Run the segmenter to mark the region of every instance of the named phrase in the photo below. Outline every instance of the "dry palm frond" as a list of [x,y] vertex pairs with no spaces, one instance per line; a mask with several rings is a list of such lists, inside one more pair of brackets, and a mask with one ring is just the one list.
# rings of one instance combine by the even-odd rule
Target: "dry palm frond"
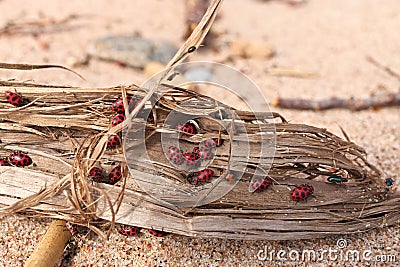
[[[0,102],[0,157],[16,149],[28,152],[37,165],[26,168],[0,167],[0,203],[5,205],[0,211],[3,216],[18,212],[25,212],[30,215],[63,219],[88,227],[106,238],[101,228],[105,221],[111,224],[118,223],[156,229],[189,236],[247,239],[264,239],[283,240],[316,238],[329,235],[351,233],[394,224],[400,220],[400,197],[385,186],[383,173],[367,161],[364,149],[323,129],[307,125],[289,123],[279,114],[271,112],[257,112],[241,111],[192,91],[164,84],[172,69],[200,44],[211,24],[221,1],[215,0],[192,35],[171,61],[161,78],[148,91],[135,86],[108,88],[80,88],[31,84],[8,81],[0,81],[0,95],[7,90],[15,90],[30,101],[25,106],[14,108],[4,100]],[[161,133],[172,141],[178,141],[178,130],[166,120],[171,111],[184,116],[196,114],[199,133],[190,137],[181,136],[179,141],[184,150],[198,146],[203,138],[218,137],[225,141],[217,150],[210,166],[217,175],[207,183],[199,185],[188,184],[188,172],[177,168],[166,158],[161,141]],[[108,171],[116,164],[121,164],[124,179],[115,185],[92,182],[87,175],[92,166],[101,166]],[[113,128],[109,125],[112,117],[111,103],[120,96],[128,112],[128,96],[143,99],[135,109],[126,115],[127,119]],[[290,199],[290,191],[295,185],[308,183],[314,187],[314,196],[303,202],[296,202]],[[273,186],[262,192],[250,192],[249,185],[253,175],[261,171],[273,181]],[[128,132],[124,135],[125,153],[120,149],[106,150],[108,137],[119,133],[124,129]],[[136,147],[144,143],[150,160],[137,159]],[[146,139],[135,140],[128,134],[139,132],[139,125],[145,125]],[[329,176],[340,176],[348,179],[347,183],[337,184],[326,182]],[[142,107],[153,115],[154,122],[147,122]],[[265,151],[265,144],[272,150]],[[187,204],[176,206],[170,203]]]
[[[400,196],[389,191],[383,181],[384,175],[366,160],[365,152],[362,148],[323,129],[307,125],[287,123],[279,114],[263,113],[254,114],[250,112],[237,110],[200,94],[180,88],[171,88],[161,85],[151,97],[157,99],[153,111],[157,118],[156,125],[147,124],[153,132],[146,142],[147,151],[160,179],[168,181],[190,192],[195,192],[200,188],[187,183],[185,173],[172,166],[164,155],[160,142],[161,131],[174,131],[173,127],[164,124],[167,115],[185,100],[184,112],[204,115],[197,120],[201,128],[199,135],[181,140],[183,148],[197,145],[206,136],[220,136],[226,141],[218,150],[211,166],[218,175],[226,173],[228,169],[233,178],[246,166],[246,172],[229,193],[214,202],[192,208],[177,207],[164,201],[154,199],[139,187],[126,170],[126,184],[113,186],[89,182],[86,175],[91,166],[101,163],[106,170],[112,167],[111,162],[125,162],[120,150],[108,151],[103,147],[107,136],[122,129],[122,123],[106,132],[112,114],[109,110],[111,100],[121,95],[122,88],[87,89],[83,88],[28,88],[18,87],[18,91],[32,98],[43,96],[37,103],[20,111],[31,120],[13,116],[15,112],[7,110],[7,104],[2,104],[1,113],[2,119],[0,153],[5,154],[17,148],[29,153],[38,166],[26,168],[0,167],[0,202],[9,205],[1,210],[2,215],[23,211],[33,212],[38,215],[65,219],[83,225],[90,225],[96,233],[103,234],[98,228],[102,223],[98,218],[113,222],[157,229],[192,236],[252,239],[291,239],[314,238],[334,234],[349,233],[396,223],[399,219]],[[238,115],[233,121],[242,125],[233,135],[236,140],[250,143],[250,158],[239,154],[235,155],[240,165],[229,166],[231,141],[228,131],[221,131],[220,123],[232,125],[232,111]],[[265,192],[249,192],[249,183],[256,166],[268,168],[268,163],[273,163],[268,174],[275,183]],[[289,196],[292,185],[310,183],[315,189],[315,196],[304,202],[293,202]],[[276,150],[274,155],[260,155],[260,130],[275,130]],[[349,182],[342,184],[328,183],[325,178],[336,175],[349,178]],[[146,95],[138,87],[130,86],[122,90],[129,95]],[[153,173],[151,167],[141,166],[142,177],[134,177],[139,182]],[[227,115],[223,121],[214,119],[214,113],[223,111]],[[205,188],[210,190],[219,178],[215,178]],[[166,199],[180,202],[176,195],[168,195]],[[154,183],[152,187],[155,191],[163,189],[162,185]],[[58,117],[62,118],[67,127],[60,126]],[[53,108],[53,117],[48,117],[49,106]],[[67,110],[57,108],[67,104],[71,105]],[[62,102],[63,97],[72,97],[70,101]],[[142,119],[132,118],[133,125]],[[72,173],[67,164],[73,165]],[[230,182],[224,179],[220,184]],[[94,137],[87,139],[88,134]],[[79,104],[90,103],[86,106]]]

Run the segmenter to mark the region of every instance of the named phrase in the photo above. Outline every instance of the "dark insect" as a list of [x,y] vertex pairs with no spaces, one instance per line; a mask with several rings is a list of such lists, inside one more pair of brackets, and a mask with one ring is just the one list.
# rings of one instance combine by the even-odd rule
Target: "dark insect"
[[109,174],[109,178],[107,183],[113,185],[117,183],[122,177],[122,169],[121,165],[118,165],[114,167]]
[[168,150],[168,156],[169,158],[174,164],[179,165],[183,164],[185,159],[184,158],[182,154],[182,149],[181,151],[178,147],[172,146],[170,146]]
[[259,177],[251,183],[251,188],[256,191],[260,191],[259,192],[267,189],[273,182],[269,177]]
[[66,225],[67,230],[68,229],[72,236],[75,236],[78,232],[76,225],[73,224],[69,222],[66,222],[65,227]]
[[305,184],[303,184],[296,187],[292,190],[290,194],[292,199],[296,201],[303,201],[305,200],[314,193],[314,189],[311,185]]
[[187,178],[188,182],[192,184],[195,184],[209,181],[214,175],[214,171],[212,169],[206,168],[206,169],[196,172],[189,174]]
[[9,163],[7,158],[3,157],[4,158],[0,158],[0,166],[10,166],[10,163]]
[[392,186],[394,181],[393,180],[392,178],[388,178],[385,180],[385,184],[388,186]]
[[111,125],[114,126],[115,126],[123,122],[125,119],[126,118],[124,114],[116,114],[118,115],[114,116],[111,122]]
[[117,135],[111,135],[108,140],[107,143],[107,149],[112,149],[117,147],[120,146],[121,142],[121,138]]
[[330,176],[332,177],[328,177],[327,181],[333,183],[339,184],[341,183],[348,182],[348,179],[343,177],[337,176]]
[[128,236],[132,236],[136,235],[140,232],[140,228],[137,227],[125,226],[118,229],[118,233],[122,234],[120,235]]
[[191,53],[195,51],[196,49],[196,47],[194,46],[192,46],[188,48],[188,53]]
[[164,237],[167,233],[162,231],[151,229],[147,229],[148,232],[152,235],[158,237]]
[[183,124],[183,125],[179,123],[177,126],[177,129],[182,132],[187,136],[191,136],[197,134],[197,130],[194,124],[192,123],[187,123]]
[[198,152],[199,158],[201,158],[203,160],[209,160],[213,158],[214,156],[214,155],[211,149],[209,148],[204,147],[200,147]]
[[198,154],[194,153],[183,153],[182,155],[185,160],[186,164],[190,167],[194,167],[199,166],[201,162],[198,159]]
[[5,91],[4,95],[7,101],[7,102],[16,107],[19,107],[24,105],[25,104],[22,98],[19,94],[12,92],[8,90],[6,91]]
[[33,162],[32,160],[27,154],[20,151],[17,151],[10,154],[8,160],[12,165],[19,167],[23,167],[31,165]]
[[89,170],[88,177],[90,177],[93,181],[98,182],[104,181],[103,180],[104,176],[103,171],[101,168],[97,167],[93,167]]

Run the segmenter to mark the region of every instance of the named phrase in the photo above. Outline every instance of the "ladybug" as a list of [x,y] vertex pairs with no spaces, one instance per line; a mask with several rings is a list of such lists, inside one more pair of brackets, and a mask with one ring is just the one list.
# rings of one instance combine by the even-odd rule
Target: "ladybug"
[[0,158],[0,166],[10,166],[10,164],[7,158],[3,157],[5,158]]
[[260,191],[258,192],[265,190],[272,184],[272,180],[268,177],[259,177],[251,183],[251,188],[256,191]]
[[112,149],[117,147],[120,146],[121,142],[121,138],[117,135],[111,135],[108,140],[107,143],[107,149]]
[[198,154],[194,153],[183,153],[182,155],[186,162],[187,166],[194,167],[199,165],[200,163],[200,161],[198,159]]
[[115,126],[123,122],[125,119],[126,118],[124,114],[116,114],[118,115],[114,116],[111,122],[111,125],[114,126]]
[[128,236],[132,236],[136,235],[140,232],[140,228],[137,227],[125,226],[118,229],[118,233],[122,234],[120,235]]
[[388,178],[385,180],[385,184],[388,186],[392,186],[394,181],[393,180],[392,178]]
[[18,167],[23,167],[31,165],[33,162],[32,160],[27,154],[20,151],[17,151],[10,154],[8,159],[11,164]]
[[187,177],[188,181],[192,184],[196,184],[200,182],[206,182],[211,179],[214,175],[214,171],[212,169],[206,168],[206,169],[192,173]]
[[163,237],[168,233],[165,233],[165,232],[152,229],[147,229],[148,232],[152,235],[158,237]]
[[303,184],[296,187],[292,190],[290,194],[292,199],[296,201],[303,201],[313,194],[314,190],[314,189],[311,185],[305,184]]
[[102,181],[104,176],[103,171],[103,170],[98,167],[92,167],[89,171],[88,176],[93,179],[93,180],[97,182],[101,182]]
[[67,230],[68,229],[72,236],[75,236],[78,232],[76,225],[73,224],[69,222],[66,222],[65,227],[66,225]]
[[207,139],[200,142],[200,147],[212,148],[216,147],[216,142],[212,139]]
[[182,132],[187,136],[191,136],[197,134],[197,130],[193,123],[187,123],[183,124],[183,125],[179,123],[177,126],[177,129]]
[[179,165],[183,164],[185,159],[184,158],[182,154],[182,149],[181,151],[178,147],[172,146],[170,146],[168,150],[168,156],[169,158],[174,164]]
[[348,179],[343,177],[337,176],[330,176],[332,177],[328,177],[327,181],[333,183],[340,184],[346,182],[348,182]]
[[121,165],[117,165],[117,166],[113,168],[109,174],[109,179],[107,183],[113,185],[117,183],[122,177],[122,169]]
[[213,158],[214,156],[214,155],[211,149],[209,148],[204,147],[200,147],[198,153],[199,158],[201,158],[203,160],[209,160]]
[[[124,114],[125,112],[124,103],[123,105],[123,100],[122,98],[118,98],[112,103],[111,107],[112,111],[113,111],[119,114]],[[128,106],[131,105],[132,101],[132,99],[131,97],[127,97],[127,100]]]
[[25,104],[22,98],[19,94],[12,92],[8,90],[6,91],[5,91],[4,95],[7,101],[7,102],[16,107],[19,107],[24,105]]

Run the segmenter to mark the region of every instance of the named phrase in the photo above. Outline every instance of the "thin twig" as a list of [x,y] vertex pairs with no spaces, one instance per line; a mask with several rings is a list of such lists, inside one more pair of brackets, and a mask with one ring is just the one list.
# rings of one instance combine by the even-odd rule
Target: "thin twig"
[[338,108],[347,109],[351,110],[356,111],[364,110],[372,108],[380,108],[385,107],[400,106],[400,93],[387,93],[389,94],[377,95],[372,97],[361,99],[353,99],[355,98],[346,99],[338,98],[334,97],[322,100],[314,100],[291,98],[278,98],[272,101],[272,105],[277,107],[289,109],[302,110],[311,110],[316,111],[332,109]]

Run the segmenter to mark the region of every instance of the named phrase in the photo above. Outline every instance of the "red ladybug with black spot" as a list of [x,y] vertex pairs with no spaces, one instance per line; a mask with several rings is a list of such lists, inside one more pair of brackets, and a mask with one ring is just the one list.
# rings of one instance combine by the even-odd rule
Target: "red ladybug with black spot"
[[116,135],[111,135],[108,140],[107,143],[107,149],[113,149],[121,145],[121,140],[120,136]]
[[[112,103],[111,108],[114,112],[115,112],[119,114],[124,114],[125,112],[124,103],[123,105],[123,100],[122,98],[118,98]],[[133,102],[134,104],[132,97],[127,97],[127,102],[129,107],[129,105],[134,105]]]
[[12,92],[8,90],[6,91],[5,91],[4,95],[7,101],[7,102],[16,107],[20,107],[26,104],[25,103],[25,102],[19,94]]
[[307,184],[303,184],[294,188],[290,193],[292,200],[297,201],[304,201],[314,193],[314,189],[311,185]]
[[200,142],[200,147],[212,148],[216,147],[216,144],[213,139],[207,139]]
[[114,116],[111,122],[111,125],[114,126],[115,126],[121,123],[125,120],[126,116],[123,114],[116,114],[118,115]]
[[90,177],[93,181],[98,182],[99,182],[103,181],[104,177],[103,170],[101,168],[97,167],[93,167],[89,170],[88,177]]
[[124,226],[117,230],[121,235],[128,236],[132,236],[136,235],[140,232],[140,228],[138,227]]
[[257,177],[251,184],[251,188],[255,191],[261,192],[261,191],[265,190],[272,184],[272,180],[268,177]]
[[167,233],[162,231],[151,229],[147,229],[148,232],[152,235],[156,237],[164,237]]
[[182,153],[182,150],[177,147],[173,146],[170,146],[168,149],[168,156],[169,158],[174,164],[179,165],[183,164],[185,160]]
[[10,166],[10,164],[7,158],[3,157],[4,158],[0,158],[0,166]]
[[31,158],[27,154],[20,151],[16,151],[12,153],[11,153],[8,158],[9,163],[17,167],[25,167],[31,165],[33,162]]
[[197,129],[193,123],[188,122],[188,123],[183,124],[179,123],[177,126],[177,129],[182,132],[187,136],[191,136],[197,134]]
[[196,172],[189,174],[187,178],[188,182],[192,184],[195,184],[209,181],[214,175],[214,171],[211,169],[210,168],[206,168],[206,169]]
[[195,153],[183,153],[183,158],[184,158],[187,165],[187,166],[191,167],[195,167],[200,165],[201,162],[197,159],[199,159],[197,154]]
[[214,155],[213,151],[212,150],[212,149],[204,147],[200,147],[198,153],[199,158],[203,160],[209,160],[213,159]]
[[121,165],[118,165],[114,167],[109,174],[109,178],[107,183],[113,185],[117,183],[117,182],[121,180],[122,176],[122,169]]

